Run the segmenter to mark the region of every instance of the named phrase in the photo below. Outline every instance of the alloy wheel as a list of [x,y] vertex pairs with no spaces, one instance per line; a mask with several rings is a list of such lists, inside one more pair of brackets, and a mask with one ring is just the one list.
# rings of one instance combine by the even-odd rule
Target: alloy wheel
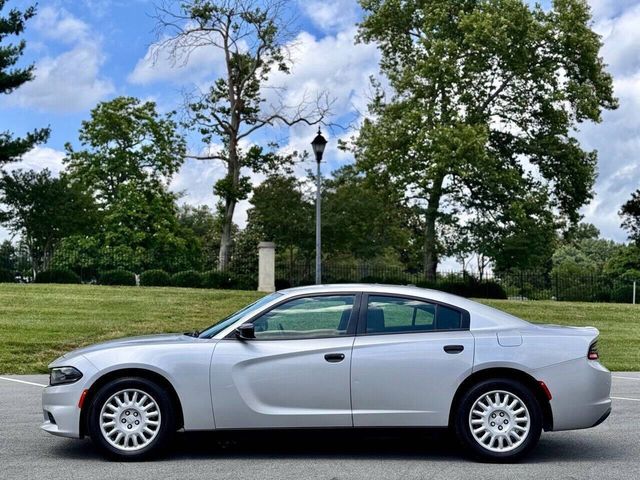
[[125,389],[114,393],[104,404],[100,413],[99,422],[101,433],[108,443],[119,450],[128,451],[139,450],[149,445],[156,437],[159,431],[161,423],[161,414],[156,400],[149,394],[137,389]]
[[509,452],[519,447],[526,439],[530,430],[531,420],[529,411],[523,401],[517,396],[510,392],[501,389],[482,394],[474,403],[469,414],[469,425],[472,435],[476,442],[489,451],[501,453]]

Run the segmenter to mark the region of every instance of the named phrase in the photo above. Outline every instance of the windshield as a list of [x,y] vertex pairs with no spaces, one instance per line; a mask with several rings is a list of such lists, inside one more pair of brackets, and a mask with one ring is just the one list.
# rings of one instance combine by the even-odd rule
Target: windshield
[[199,338],[211,338],[246,315],[256,311],[276,298],[282,296],[282,294],[276,292],[266,296],[238,311],[225,318],[219,322],[211,326],[199,334]]

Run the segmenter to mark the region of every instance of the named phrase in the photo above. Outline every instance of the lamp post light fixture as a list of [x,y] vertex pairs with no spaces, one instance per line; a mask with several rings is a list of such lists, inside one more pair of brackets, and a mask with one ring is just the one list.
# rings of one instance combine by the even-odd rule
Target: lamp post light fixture
[[315,280],[317,285],[322,284],[321,267],[321,170],[320,166],[327,141],[322,135],[319,127],[318,132],[311,144],[316,158],[317,166],[317,180],[316,203],[316,251]]

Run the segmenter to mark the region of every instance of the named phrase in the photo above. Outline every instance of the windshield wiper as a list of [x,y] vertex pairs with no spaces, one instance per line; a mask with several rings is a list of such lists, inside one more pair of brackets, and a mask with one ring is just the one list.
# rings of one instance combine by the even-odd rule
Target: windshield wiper
[[189,336],[196,338],[198,338],[200,334],[200,331],[196,330],[194,330],[190,332],[184,332],[184,335]]

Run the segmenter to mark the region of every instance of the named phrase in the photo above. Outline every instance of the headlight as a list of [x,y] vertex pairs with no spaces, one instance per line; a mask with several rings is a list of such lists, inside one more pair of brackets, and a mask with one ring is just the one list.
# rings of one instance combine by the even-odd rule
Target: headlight
[[82,377],[82,373],[74,367],[57,367],[50,369],[50,385],[52,386],[56,385],[67,384],[75,382]]

